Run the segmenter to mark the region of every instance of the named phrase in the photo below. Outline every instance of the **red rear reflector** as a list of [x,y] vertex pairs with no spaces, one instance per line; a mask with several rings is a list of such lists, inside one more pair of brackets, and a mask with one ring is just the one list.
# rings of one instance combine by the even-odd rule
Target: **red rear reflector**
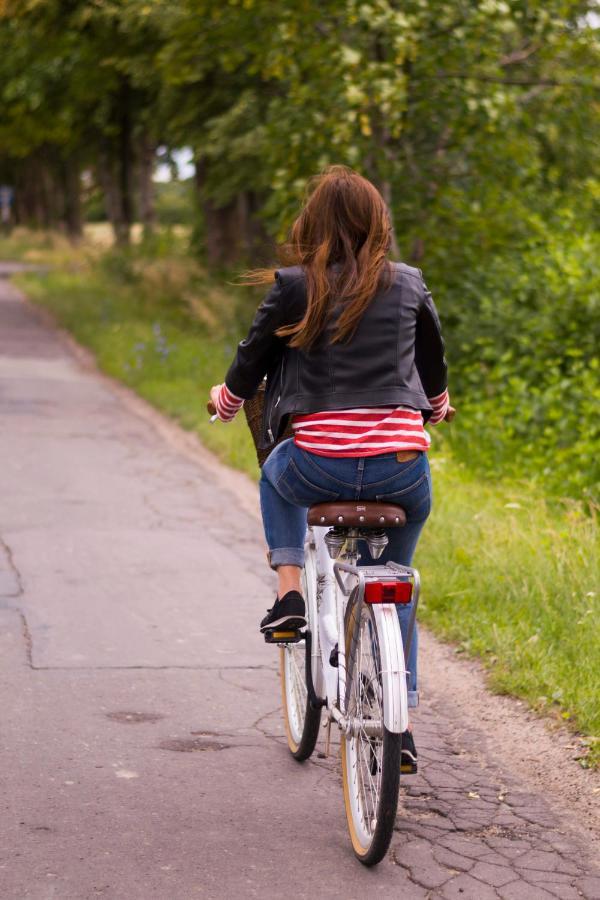
[[389,603],[400,604],[406,604],[411,601],[412,591],[412,582],[367,582],[365,585],[365,591],[364,598],[366,603],[371,604],[385,604]]

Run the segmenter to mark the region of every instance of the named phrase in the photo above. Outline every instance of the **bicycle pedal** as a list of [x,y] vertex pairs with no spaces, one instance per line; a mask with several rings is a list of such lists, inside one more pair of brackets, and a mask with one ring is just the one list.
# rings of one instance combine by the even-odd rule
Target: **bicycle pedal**
[[284,630],[272,629],[264,632],[265,643],[274,643],[278,644],[285,643],[296,643],[303,639],[304,636],[299,629],[288,629]]

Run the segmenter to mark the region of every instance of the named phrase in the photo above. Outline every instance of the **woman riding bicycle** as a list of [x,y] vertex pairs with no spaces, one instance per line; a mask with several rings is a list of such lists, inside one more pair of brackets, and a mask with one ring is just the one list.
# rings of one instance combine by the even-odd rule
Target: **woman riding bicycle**
[[[285,254],[292,266],[257,274],[256,280],[273,286],[257,312],[247,337],[240,344],[224,383],[211,388],[211,399],[221,420],[230,421],[246,400],[252,398],[266,375],[267,381],[262,439],[264,447],[274,447],[263,467],[260,483],[261,508],[271,567],[278,573],[278,595],[261,624],[261,630],[305,625],[305,604],[299,588],[306,530],[306,509],[313,504],[337,500],[371,500],[399,504],[406,513],[406,526],[387,530],[389,542],[378,564],[391,561],[410,566],[418,538],[431,509],[431,484],[427,453],[430,440],[423,423],[436,424],[452,414],[447,392],[447,368],[437,312],[419,269],[388,261],[391,227],[388,209],[375,186],[345,166],[333,166],[313,181],[311,192],[293,226]],[[409,659],[409,707],[418,703],[416,668],[417,642],[413,637]],[[409,733],[402,743],[412,771],[416,771],[416,749]],[[397,607],[403,634],[410,614],[410,606]],[[277,443],[291,419],[294,437]]]

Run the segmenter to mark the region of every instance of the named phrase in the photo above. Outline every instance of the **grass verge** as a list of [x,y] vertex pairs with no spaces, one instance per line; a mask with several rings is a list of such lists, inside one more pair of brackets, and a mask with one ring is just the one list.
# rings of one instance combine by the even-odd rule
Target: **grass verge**
[[577,503],[548,501],[527,486],[507,481],[485,482],[448,456],[431,458],[434,475],[435,510],[423,534],[418,553],[424,584],[424,602],[420,617],[439,635],[457,643],[456,651],[482,657],[488,669],[490,686],[497,691],[525,698],[535,709],[553,715],[587,735],[586,750],[577,754],[583,767],[600,764],[600,654],[598,522]]
[[[600,616],[597,521],[575,503],[547,500],[529,485],[500,480],[487,483],[454,460],[439,437],[432,455],[435,496],[434,513],[424,533],[416,560],[425,581],[421,617],[439,636],[457,642],[456,650],[481,657],[488,669],[491,688],[524,698],[535,708],[564,721],[587,737],[577,754],[584,767],[600,763]],[[204,443],[228,463],[256,477],[257,471],[251,439],[242,418],[230,425],[210,426],[204,407],[209,386],[222,379],[240,333],[239,322],[251,314],[255,297],[214,283],[183,254],[162,259],[96,253],[88,259],[82,250],[66,264],[62,249],[61,268],[44,277],[25,275],[19,281],[33,301],[50,310],[61,324],[94,352],[102,369],[135,389],[144,398],[201,436]]]

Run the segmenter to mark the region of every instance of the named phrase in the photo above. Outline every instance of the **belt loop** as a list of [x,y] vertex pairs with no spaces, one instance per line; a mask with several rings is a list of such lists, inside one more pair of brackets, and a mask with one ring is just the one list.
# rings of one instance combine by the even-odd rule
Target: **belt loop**
[[359,457],[357,461],[356,483],[355,487],[356,493],[355,499],[359,500],[362,487],[363,478],[365,463],[365,457]]

